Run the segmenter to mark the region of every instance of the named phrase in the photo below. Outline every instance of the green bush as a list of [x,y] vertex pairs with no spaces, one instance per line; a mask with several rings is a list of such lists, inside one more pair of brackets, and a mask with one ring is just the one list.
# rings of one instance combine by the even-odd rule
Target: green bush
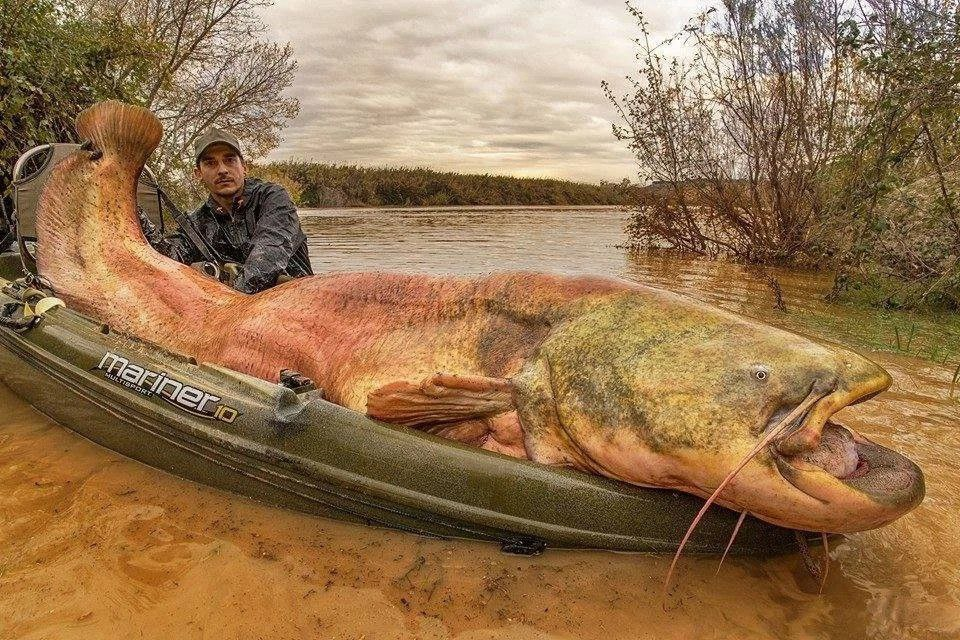
[[8,195],[14,162],[24,151],[34,146],[54,141],[76,141],[72,123],[80,110],[99,100],[110,98],[124,99],[143,79],[134,73],[124,77],[113,77],[110,72],[111,61],[141,54],[141,43],[121,26],[109,22],[84,20],[77,5],[69,1],[37,0],[0,0],[0,84],[0,194]]
[[[649,196],[635,212],[628,230],[635,244],[671,248],[712,257],[722,255],[752,263],[828,267],[838,271],[833,295],[855,297],[886,306],[960,308],[960,208],[957,179],[960,156],[960,0],[924,3],[907,0],[803,0],[724,0],[692,19],[682,33],[664,42],[654,42],[642,12],[627,3],[638,24],[638,71],[627,79],[629,92],[619,97],[607,82],[603,89],[622,117],[613,132],[633,150],[640,174],[654,184]],[[681,55],[674,46],[682,39],[686,47]]]

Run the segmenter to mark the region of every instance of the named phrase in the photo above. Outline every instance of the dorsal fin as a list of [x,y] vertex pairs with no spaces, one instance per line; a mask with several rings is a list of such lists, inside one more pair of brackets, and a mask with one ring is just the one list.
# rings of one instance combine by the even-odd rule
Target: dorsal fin
[[91,141],[95,147],[107,154],[112,154],[123,160],[142,165],[160,142],[163,128],[156,116],[147,109],[113,100],[109,100],[94,105],[81,112],[76,118],[76,129],[81,138]]
[[446,373],[436,373],[423,381],[418,385],[403,381],[394,382],[383,386],[370,393],[367,398],[367,415],[386,422],[417,428],[433,427],[486,418],[514,410],[513,386],[509,379],[459,375]]

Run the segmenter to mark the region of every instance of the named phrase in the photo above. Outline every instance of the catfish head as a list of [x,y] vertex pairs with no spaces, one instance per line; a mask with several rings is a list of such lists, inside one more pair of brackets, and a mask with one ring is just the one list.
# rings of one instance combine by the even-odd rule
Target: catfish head
[[889,387],[892,379],[881,367],[852,351],[828,346],[669,293],[639,290],[606,297],[571,315],[553,330],[513,382],[515,400],[529,456],[541,462],[567,465],[642,486],[672,488],[714,499],[720,504],[785,527],[824,532],[851,532],[875,528],[896,519],[920,503],[925,492],[922,471],[907,458],[834,421],[833,415],[843,407],[870,399]]

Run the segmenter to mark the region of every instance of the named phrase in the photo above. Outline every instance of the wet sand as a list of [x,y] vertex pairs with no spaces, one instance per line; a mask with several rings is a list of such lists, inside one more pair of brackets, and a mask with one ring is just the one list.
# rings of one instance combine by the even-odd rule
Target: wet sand
[[[841,539],[831,551],[833,562],[822,596],[796,554],[773,559],[731,558],[716,575],[717,558],[685,557],[671,592],[663,599],[662,586],[669,556],[552,550],[533,558],[503,555],[494,545],[456,540],[436,540],[300,515],[173,477],[96,446],[43,417],[0,386],[0,638],[531,638],[960,638],[960,472],[954,458],[960,449],[960,402],[949,396],[953,367],[906,355],[866,351],[894,375],[894,388],[875,400],[843,410],[838,419],[917,460],[927,475],[927,499],[918,509],[886,528]],[[823,278],[807,274],[784,275],[789,315],[771,313],[763,284],[735,268],[689,262],[665,265],[643,258],[631,260],[604,240],[620,234],[617,218],[605,219],[583,219],[596,231],[583,237],[584,269],[653,281],[786,326],[803,325],[801,308],[832,317],[840,312],[817,301]],[[465,249],[449,256],[439,269],[470,273],[474,237],[448,220]],[[324,259],[337,255],[334,226],[310,235],[333,246]],[[407,247],[370,246],[372,252],[420,255],[406,237]],[[369,257],[353,249],[359,265],[341,259],[342,268],[361,268]],[[820,332],[832,340],[848,336],[831,326]],[[476,251],[486,261],[490,248]],[[858,324],[854,316],[838,325]]]

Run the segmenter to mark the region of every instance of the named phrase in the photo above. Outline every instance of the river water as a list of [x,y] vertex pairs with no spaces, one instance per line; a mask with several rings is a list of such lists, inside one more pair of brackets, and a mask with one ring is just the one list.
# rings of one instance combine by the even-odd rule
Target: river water
[[[927,499],[917,510],[881,530],[849,536],[831,549],[832,564],[822,596],[796,556],[729,559],[716,574],[716,558],[687,558],[680,563],[676,588],[663,600],[661,590],[669,556],[556,550],[531,558],[501,555],[495,545],[437,540],[303,516],[179,479],[106,451],[49,421],[0,386],[0,638],[342,638],[347,639],[750,638],[959,638],[960,630],[960,401],[951,395],[957,343],[956,322],[848,309],[822,301],[831,281],[824,274],[750,270],[735,265],[654,254],[631,254],[623,249],[625,213],[608,209],[462,209],[452,210],[331,210],[302,212],[316,271],[379,269],[464,274],[510,269],[609,274],[666,287],[775,324],[859,348],[887,368],[895,379],[892,389],[875,400],[844,410],[840,417],[857,429],[917,460],[927,475]],[[787,312],[775,310],[770,275],[780,283]]]

